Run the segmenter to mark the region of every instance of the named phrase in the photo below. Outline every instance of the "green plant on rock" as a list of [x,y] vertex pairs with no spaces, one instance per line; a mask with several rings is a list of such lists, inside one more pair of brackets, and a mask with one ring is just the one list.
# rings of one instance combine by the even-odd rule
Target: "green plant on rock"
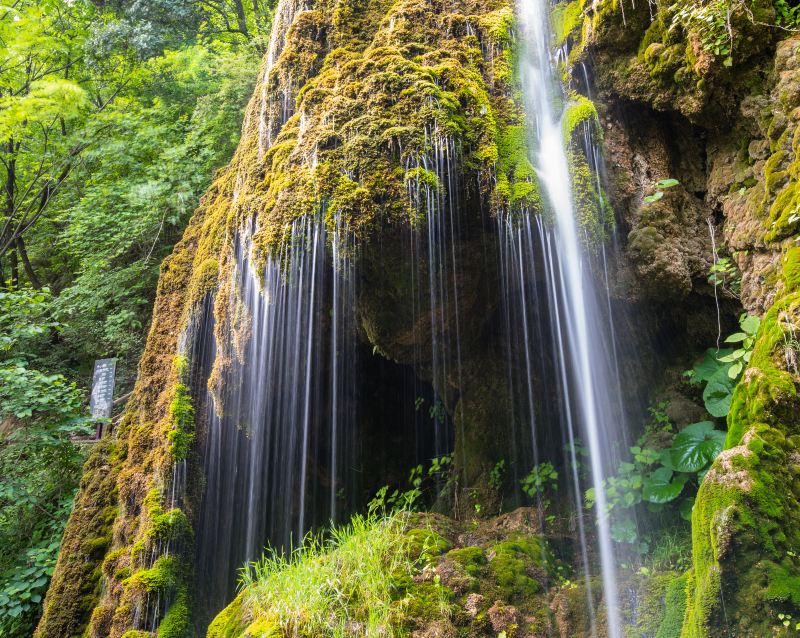
[[[785,628],[789,628],[793,623],[793,615],[786,613],[779,613],[778,618],[780,625]],[[794,628],[796,631],[800,631],[800,622],[794,622]]]
[[501,490],[505,481],[506,469],[506,464],[505,459],[500,459],[493,467],[490,472],[488,482],[490,488],[497,491]]
[[[641,504],[647,504],[647,510],[654,513],[669,505],[677,505],[677,511],[684,520],[690,520],[696,492],[703,477],[724,447],[726,433],[716,429],[712,421],[704,421],[689,425],[676,433],[672,432],[672,439],[667,447],[647,447],[648,431],[640,439],[638,444],[629,448],[630,460],[620,463],[616,473],[606,478],[603,483],[606,499],[607,514],[617,511],[611,523],[612,536],[616,542],[631,544],[640,542],[634,518],[628,513]],[[654,417],[649,427],[650,434],[655,430],[664,432],[674,429],[659,406],[650,409]],[[586,490],[585,498],[586,508],[596,507],[596,488]],[[646,545],[640,545],[641,549],[646,549]]]
[[395,511],[413,511],[419,508],[424,495],[431,493],[441,481],[448,481],[452,471],[452,455],[444,455],[433,459],[427,469],[421,464],[414,466],[410,471],[408,479],[408,489],[402,490],[398,488],[393,489],[388,485],[382,486],[368,504],[368,512],[372,515],[386,515]]
[[[530,499],[537,499],[544,497],[540,502],[541,507],[546,513],[549,509],[551,504],[550,497],[558,490],[558,472],[550,462],[545,462],[534,466],[530,472],[520,480],[521,489]],[[546,522],[551,523],[555,520],[555,514],[549,514],[546,517]]]
[[714,262],[709,269],[709,273],[708,282],[714,286],[722,288],[722,290],[738,298],[741,292],[741,273],[733,260],[729,257],[716,258],[716,254]]
[[679,185],[680,181],[670,178],[658,181],[657,183],[655,192],[643,198],[646,204],[651,204],[660,201],[665,195],[665,190]]
[[752,356],[757,331],[760,324],[758,317],[742,314],[739,321],[740,331],[726,338],[726,343],[741,343],[741,348],[708,349],[703,359],[684,375],[690,383],[703,385],[703,399],[706,410],[714,417],[721,418],[726,416],[730,410],[734,390]]
[[737,0],[715,0],[707,3],[675,3],[674,8],[678,10],[674,13],[670,30],[681,27],[698,33],[703,47],[705,51],[723,59],[726,66],[731,66],[733,62],[731,56],[733,45],[733,36],[730,19],[733,5]]
[[192,402],[190,389],[187,384],[188,374],[188,362],[185,357],[177,356],[174,362],[179,382],[175,384],[173,398],[170,406],[171,428],[167,435],[170,445],[170,449],[174,460],[181,461],[187,458],[194,439],[194,408]]
[[[437,580],[419,582],[413,579],[426,562],[422,557],[449,547],[434,532],[419,542],[424,533],[409,535],[405,530],[409,522],[408,513],[397,513],[389,517],[355,516],[349,525],[331,530],[327,538],[308,535],[301,546],[288,556],[278,551],[268,550],[262,559],[246,567],[241,574],[242,595],[230,613],[249,617],[252,624],[248,635],[282,635],[303,637],[348,635],[354,625],[359,627],[359,635],[392,637],[403,635],[402,624],[405,615],[424,620],[427,614],[447,614],[451,592]],[[221,628],[232,621],[224,611],[209,628],[209,637],[222,636]]]
[[776,23],[780,26],[791,29],[796,29],[800,21],[800,5],[788,0],[773,0],[773,4],[776,12]]
[[757,332],[760,325],[760,319],[756,316],[744,314],[739,319],[741,332],[734,333],[725,339],[725,343],[733,344],[738,342],[742,345],[729,354],[718,358],[721,363],[730,363],[728,370],[728,376],[732,379],[737,379],[746,367],[750,360],[754,346]]
[[530,472],[524,477],[520,481],[523,492],[532,498],[551,492],[555,492],[558,487],[558,474],[551,462],[545,462],[534,466]]

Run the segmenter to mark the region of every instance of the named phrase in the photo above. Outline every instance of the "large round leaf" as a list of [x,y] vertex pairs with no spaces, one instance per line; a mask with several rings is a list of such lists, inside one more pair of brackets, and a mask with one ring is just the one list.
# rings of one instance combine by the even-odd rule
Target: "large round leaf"
[[730,409],[732,393],[736,383],[728,376],[728,365],[717,371],[709,380],[704,390],[703,395],[704,403],[707,410],[713,417],[726,417]]
[[703,421],[688,426],[675,436],[670,451],[670,456],[673,468],[681,472],[698,472],[712,462],[723,449],[726,434],[721,431],[715,430],[713,422]]
[[688,478],[686,475],[680,475],[674,476],[673,470],[663,467],[655,471],[644,480],[642,498],[646,501],[653,503],[666,503],[671,501],[679,496]]
[[703,359],[694,365],[693,369],[695,374],[695,378],[701,382],[705,382],[711,379],[713,375],[719,371],[719,369],[723,367],[727,369],[728,366],[720,363],[719,358],[732,354],[733,349],[729,348],[718,349],[711,348],[707,350]]

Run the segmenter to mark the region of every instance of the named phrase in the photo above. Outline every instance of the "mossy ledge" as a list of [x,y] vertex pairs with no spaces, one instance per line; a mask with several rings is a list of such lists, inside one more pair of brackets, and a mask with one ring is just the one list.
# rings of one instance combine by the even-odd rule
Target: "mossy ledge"
[[[310,638],[345,631],[347,635],[440,637],[501,635],[534,638],[554,635],[587,638],[592,635],[592,614],[601,619],[604,613],[597,582],[593,582],[592,612],[587,609],[587,585],[573,570],[579,559],[562,537],[550,538],[538,531],[538,512],[532,508],[522,508],[485,520],[456,521],[436,514],[397,513],[389,517],[355,521],[354,527],[336,536],[338,540],[279,568],[264,569],[211,624],[207,638]],[[646,577],[632,574],[623,584],[638,604],[622,611],[638,633],[629,635],[677,638],[682,618],[686,577],[672,572],[655,572]],[[350,574],[356,574],[372,586],[362,588]]]

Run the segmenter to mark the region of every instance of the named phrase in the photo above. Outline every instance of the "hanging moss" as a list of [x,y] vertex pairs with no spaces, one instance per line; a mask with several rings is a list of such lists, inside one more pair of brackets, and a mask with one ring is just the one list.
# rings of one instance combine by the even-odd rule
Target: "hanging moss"
[[187,457],[194,439],[194,410],[190,390],[187,384],[188,372],[188,364],[185,357],[176,357],[175,364],[178,378],[182,381],[174,386],[174,395],[170,406],[171,428],[167,435],[172,456],[175,461],[184,461]]
[[555,5],[552,10],[552,20],[555,44],[558,47],[564,45],[571,34],[576,31],[583,22],[583,9],[581,0],[574,0],[561,2]]
[[185,588],[181,588],[175,600],[169,608],[159,626],[157,634],[157,638],[190,638],[193,634],[190,619],[189,598]]
[[177,560],[173,557],[162,556],[158,558],[150,568],[138,570],[129,577],[123,584],[144,593],[165,592],[174,588],[177,583]]
[[573,94],[565,109],[562,121],[565,145],[571,145],[578,141],[575,138],[579,126],[584,125],[588,128],[589,138],[599,142],[602,140],[602,132],[596,107],[592,101],[581,95],[577,94]]

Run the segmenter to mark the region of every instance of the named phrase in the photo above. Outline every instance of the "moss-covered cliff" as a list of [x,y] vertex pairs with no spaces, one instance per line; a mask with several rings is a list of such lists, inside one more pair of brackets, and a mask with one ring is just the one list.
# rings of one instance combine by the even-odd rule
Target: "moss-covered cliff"
[[[215,312],[218,349],[211,387],[236,354],[238,308],[230,306],[233,277],[233,238],[245,222],[256,222],[251,255],[258,264],[284,240],[292,220],[306,214],[342,220],[366,246],[384,239],[387,259],[396,236],[425,222],[425,198],[447,190],[440,164],[444,154],[471,226],[482,224],[483,205],[495,210],[537,204],[536,181],[523,149],[521,110],[513,98],[512,8],[505,0],[427,4],[413,0],[319,2],[306,5],[286,0],[277,7],[273,36],[258,85],[247,111],[241,143],[230,166],[217,176],[172,256],[163,264],[153,321],[136,388],[114,440],[111,461],[96,449],[65,535],[62,554],[37,636],[131,636],[156,632],[163,637],[187,632],[193,525],[201,482],[193,438],[193,409],[186,384],[185,341],[193,317],[208,293],[217,290]],[[362,328],[377,349],[400,361],[410,362],[401,332],[410,329],[385,310],[389,303],[402,318],[408,313],[408,281],[392,288],[384,257],[366,249],[364,271],[376,275],[375,294],[359,301]],[[498,446],[485,426],[473,428],[476,451]],[[102,540],[75,565],[77,546],[95,537]],[[105,463],[109,479],[94,479],[94,466]],[[485,472],[488,461],[478,462],[473,477]],[[475,296],[476,308],[490,303]],[[425,376],[425,362],[413,361]]]
[[[729,418],[727,447],[702,483],[693,514],[693,564],[682,636],[789,635],[794,628],[782,620],[797,614],[800,591],[796,556],[798,497],[796,438],[800,421],[796,336],[799,324],[796,267],[798,219],[794,203],[797,117],[798,107],[798,40],[781,25],[780,8],[773,2],[682,3],[656,8],[612,2],[568,4],[572,13],[581,15],[568,30],[575,43],[571,63],[590,63],[606,132],[606,150],[612,172],[611,193],[629,228],[627,254],[635,273],[648,282],[643,292],[656,302],[703,292],[713,240],[734,258],[741,271],[741,301],[745,308],[764,317],[750,365],[737,389]],[[683,187],[664,197],[657,206],[643,205],[642,197],[654,189],[654,182],[667,176],[679,178]]]

